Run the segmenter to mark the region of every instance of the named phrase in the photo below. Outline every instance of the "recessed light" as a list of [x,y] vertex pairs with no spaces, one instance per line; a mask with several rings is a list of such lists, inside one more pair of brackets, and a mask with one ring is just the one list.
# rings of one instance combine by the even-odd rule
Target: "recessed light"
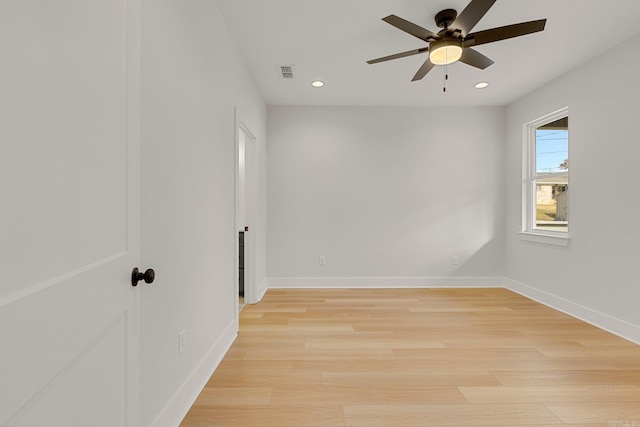
[[489,83],[487,82],[480,82],[475,85],[476,90],[477,89],[483,89],[489,86]]
[[313,81],[311,84],[313,87],[320,88],[324,86],[324,82],[317,80],[318,81]]

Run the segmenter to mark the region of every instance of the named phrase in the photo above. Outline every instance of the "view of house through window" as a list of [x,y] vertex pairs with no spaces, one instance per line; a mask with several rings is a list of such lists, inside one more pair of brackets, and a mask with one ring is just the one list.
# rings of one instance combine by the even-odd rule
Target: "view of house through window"
[[564,109],[527,125],[528,136],[525,164],[529,164],[526,176],[526,187],[524,192],[526,211],[524,231],[534,232],[538,231],[566,233],[568,230],[569,190],[569,121],[567,110]]
[[568,172],[569,168],[568,145],[568,116],[536,128],[536,216],[535,227],[539,229],[547,229],[567,232],[568,228]]

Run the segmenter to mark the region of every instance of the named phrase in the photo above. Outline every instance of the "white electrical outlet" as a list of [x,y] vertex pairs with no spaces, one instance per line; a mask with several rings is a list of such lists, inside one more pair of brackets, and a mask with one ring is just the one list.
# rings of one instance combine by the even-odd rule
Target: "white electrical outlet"
[[326,265],[326,257],[324,256],[320,256],[319,259],[319,265],[322,266]]
[[453,256],[452,259],[452,265],[459,265],[459,257],[457,256]]
[[185,338],[186,330],[182,330],[179,334],[179,353],[180,355],[184,352],[185,348],[185,343],[186,345]]

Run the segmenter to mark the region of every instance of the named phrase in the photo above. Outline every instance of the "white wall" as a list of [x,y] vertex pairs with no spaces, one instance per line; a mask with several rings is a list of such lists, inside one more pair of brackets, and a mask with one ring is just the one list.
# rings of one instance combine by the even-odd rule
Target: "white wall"
[[[506,199],[507,205],[505,266],[511,287],[577,314],[640,342],[640,281],[636,269],[639,253],[637,243],[640,239],[640,229],[637,225],[640,202],[638,195],[638,161],[640,157],[640,144],[638,140],[638,101],[640,97],[640,36],[636,36],[610,52],[574,70],[507,107],[506,132]],[[570,246],[566,248],[523,242],[517,234],[521,226],[521,188],[522,124],[565,106],[569,106],[570,126]]]
[[[500,284],[489,281],[479,282],[481,277],[503,276],[503,108],[377,108],[323,107],[272,107],[268,109],[269,148],[268,161],[268,267],[269,286],[402,286]],[[452,256],[459,256],[460,265],[452,266]],[[319,266],[319,256],[326,256],[326,265]]]
[[[189,401],[204,383],[236,334],[234,279],[236,234],[235,217],[235,110],[237,106],[259,141],[261,182],[264,186],[264,145],[266,141],[266,108],[252,81],[214,2],[207,0],[145,0],[143,4],[142,120],[142,267],[156,269],[156,282],[141,291],[141,425],[176,425],[181,412],[188,409]],[[260,245],[264,246],[264,195],[260,205]],[[186,348],[181,356],[178,351],[178,333],[186,329]],[[259,258],[258,275],[264,282],[265,262],[263,249]]]

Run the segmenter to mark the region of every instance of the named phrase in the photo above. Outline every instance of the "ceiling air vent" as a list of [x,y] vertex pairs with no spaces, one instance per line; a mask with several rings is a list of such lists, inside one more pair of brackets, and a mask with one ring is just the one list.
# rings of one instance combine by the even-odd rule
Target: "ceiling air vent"
[[278,67],[282,76],[282,78],[287,79],[292,79],[294,78],[293,73],[293,66],[291,65],[279,65]]

